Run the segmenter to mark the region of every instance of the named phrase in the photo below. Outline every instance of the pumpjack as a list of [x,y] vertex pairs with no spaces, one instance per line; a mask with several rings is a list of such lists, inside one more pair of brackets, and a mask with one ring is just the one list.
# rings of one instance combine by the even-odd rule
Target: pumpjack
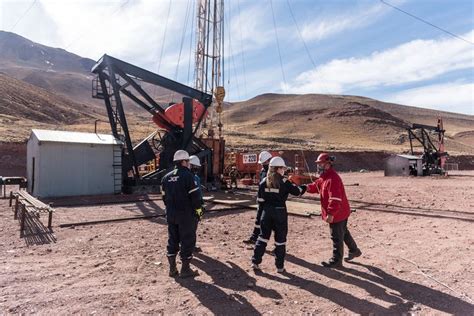
[[[414,146],[413,141],[416,140],[420,143],[423,148],[422,160],[423,168],[423,175],[441,174],[445,175],[445,164],[448,154],[445,150],[444,143],[444,135],[445,131],[443,127],[443,122],[441,118],[438,118],[437,126],[432,126],[420,124],[413,124],[412,127],[407,129],[409,137],[411,154],[414,155]],[[430,133],[435,133],[437,137],[438,146],[435,145],[430,137]]]
[[[158,192],[162,177],[173,168],[173,156],[177,149],[187,150],[192,155],[197,155],[204,163],[204,180],[218,182],[218,177],[223,173],[225,141],[221,138],[217,139],[212,137],[204,138],[198,138],[196,134],[212,102],[212,95],[198,90],[110,56],[104,54],[93,67],[91,71],[96,75],[92,83],[92,97],[104,100],[112,133],[117,139],[122,140],[124,144],[121,156],[122,191],[126,193],[141,192]],[[123,102],[122,96],[126,97],[131,102],[147,111],[152,116],[152,120],[161,130],[163,134],[157,131],[134,146],[132,141]],[[166,89],[175,94],[182,96],[182,102],[173,104],[159,104],[145,89],[142,85],[155,89],[159,87]],[[139,166],[155,159],[159,161],[156,170],[143,175],[139,174]]]

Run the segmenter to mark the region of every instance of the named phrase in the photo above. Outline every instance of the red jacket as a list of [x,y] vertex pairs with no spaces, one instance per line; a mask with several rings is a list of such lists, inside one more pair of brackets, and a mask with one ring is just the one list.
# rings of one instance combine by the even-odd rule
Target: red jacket
[[346,220],[350,214],[350,207],[345,192],[344,186],[340,177],[332,167],[323,173],[317,180],[307,186],[307,192],[312,193],[320,193],[321,211],[322,220],[326,220],[328,213],[334,217],[333,222],[334,223],[340,222]]

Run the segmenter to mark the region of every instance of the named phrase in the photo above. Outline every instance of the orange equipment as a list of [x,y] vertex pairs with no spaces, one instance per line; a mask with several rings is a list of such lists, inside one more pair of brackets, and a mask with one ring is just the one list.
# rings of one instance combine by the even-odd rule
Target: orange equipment
[[[184,103],[177,103],[168,107],[164,112],[164,116],[155,114],[153,117],[153,122],[162,128],[166,128],[166,123],[162,122],[167,120],[167,123],[171,123],[182,128],[184,127]],[[206,110],[203,104],[193,98],[192,103],[193,107],[192,116],[192,122],[194,123],[198,122],[203,114]]]

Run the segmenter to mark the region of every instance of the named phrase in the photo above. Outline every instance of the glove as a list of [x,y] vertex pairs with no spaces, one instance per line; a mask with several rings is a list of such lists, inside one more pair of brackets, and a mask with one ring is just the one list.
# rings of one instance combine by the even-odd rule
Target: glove
[[203,212],[204,213],[202,208],[199,208],[195,210],[195,213],[198,219],[198,221],[202,221],[201,220],[203,216]]
[[307,190],[307,186],[306,185],[302,185],[298,187],[301,189],[301,194],[299,195],[303,195]]

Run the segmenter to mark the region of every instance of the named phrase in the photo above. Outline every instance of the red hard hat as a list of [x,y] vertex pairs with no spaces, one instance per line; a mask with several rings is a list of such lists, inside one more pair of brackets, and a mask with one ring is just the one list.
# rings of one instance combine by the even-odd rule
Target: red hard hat
[[329,162],[331,161],[330,157],[328,153],[321,153],[318,157],[316,161],[314,162],[318,163],[322,163]]

